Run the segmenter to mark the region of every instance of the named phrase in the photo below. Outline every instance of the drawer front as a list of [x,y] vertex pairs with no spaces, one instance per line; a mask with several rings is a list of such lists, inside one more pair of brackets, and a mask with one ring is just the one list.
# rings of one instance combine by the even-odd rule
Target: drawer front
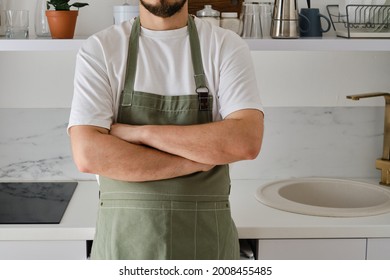
[[367,242],[367,259],[370,260],[390,260],[390,238],[369,238]]
[[258,259],[261,260],[364,260],[366,251],[366,239],[264,239],[258,240]]
[[83,260],[87,259],[87,241],[0,241],[0,260]]

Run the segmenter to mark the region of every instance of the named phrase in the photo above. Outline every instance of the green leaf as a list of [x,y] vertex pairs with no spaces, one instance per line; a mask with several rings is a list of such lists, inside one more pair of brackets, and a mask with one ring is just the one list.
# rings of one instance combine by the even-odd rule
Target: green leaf
[[77,8],[81,8],[85,6],[87,6],[90,4],[84,3],[77,2],[73,3],[72,5],[69,5]]
[[79,8],[89,5],[90,4],[84,3],[76,2],[72,4],[69,4],[70,0],[51,0],[47,1],[47,7],[49,10],[50,6],[53,6],[55,10],[70,10],[70,7],[74,7]]

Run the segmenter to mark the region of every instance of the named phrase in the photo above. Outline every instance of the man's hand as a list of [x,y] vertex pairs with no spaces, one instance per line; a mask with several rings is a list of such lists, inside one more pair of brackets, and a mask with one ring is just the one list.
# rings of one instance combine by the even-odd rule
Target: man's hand
[[137,129],[137,126],[130,125],[118,123],[112,125],[110,130],[110,134],[130,143],[137,144],[144,144],[140,142],[140,138],[141,138],[139,134],[141,131],[140,129]]

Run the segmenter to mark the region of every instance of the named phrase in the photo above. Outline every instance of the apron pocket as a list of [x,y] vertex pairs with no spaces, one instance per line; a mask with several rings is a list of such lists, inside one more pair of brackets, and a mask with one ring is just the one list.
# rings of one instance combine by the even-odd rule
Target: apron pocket
[[148,259],[165,259],[169,258],[169,251],[166,240],[169,239],[170,210],[163,207],[159,207],[163,202],[133,201],[115,200],[117,201],[103,201],[99,211],[99,215],[98,226],[99,230],[96,235],[94,243],[95,251],[91,257],[95,259],[133,259],[137,260]]
[[92,259],[150,259],[235,259],[239,253],[237,233],[232,219],[228,202],[204,202],[172,201],[118,200],[101,200],[101,206],[99,211],[98,228],[95,238]]
[[231,217],[229,202],[172,202],[172,218],[171,222],[172,228],[172,259],[202,259],[206,260],[229,259],[236,259],[239,255],[238,238],[236,229]]

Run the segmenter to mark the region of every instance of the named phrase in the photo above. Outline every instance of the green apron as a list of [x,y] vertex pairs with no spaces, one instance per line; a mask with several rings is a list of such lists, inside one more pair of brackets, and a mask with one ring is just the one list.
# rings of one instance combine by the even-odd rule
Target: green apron
[[[215,167],[207,172],[200,172],[172,179],[147,182],[129,182],[114,180],[100,175],[100,202],[96,232],[91,255],[91,259],[239,259],[239,248],[237,231],[231,216],[229,203],[230,181],[228,165]],[[202,65],[198,35],[193,18],[189,16],[188,27],[192,58],[195,75],[196,95],[164,96],[134,90],[134,84],[137,61],[140,26],[139,18],[135,20],[132,29],[129,44],[126,79],[118,116],[118,123],[138,125],[155,124],[188,125],[212,122],[212,96],[208,94]]]

